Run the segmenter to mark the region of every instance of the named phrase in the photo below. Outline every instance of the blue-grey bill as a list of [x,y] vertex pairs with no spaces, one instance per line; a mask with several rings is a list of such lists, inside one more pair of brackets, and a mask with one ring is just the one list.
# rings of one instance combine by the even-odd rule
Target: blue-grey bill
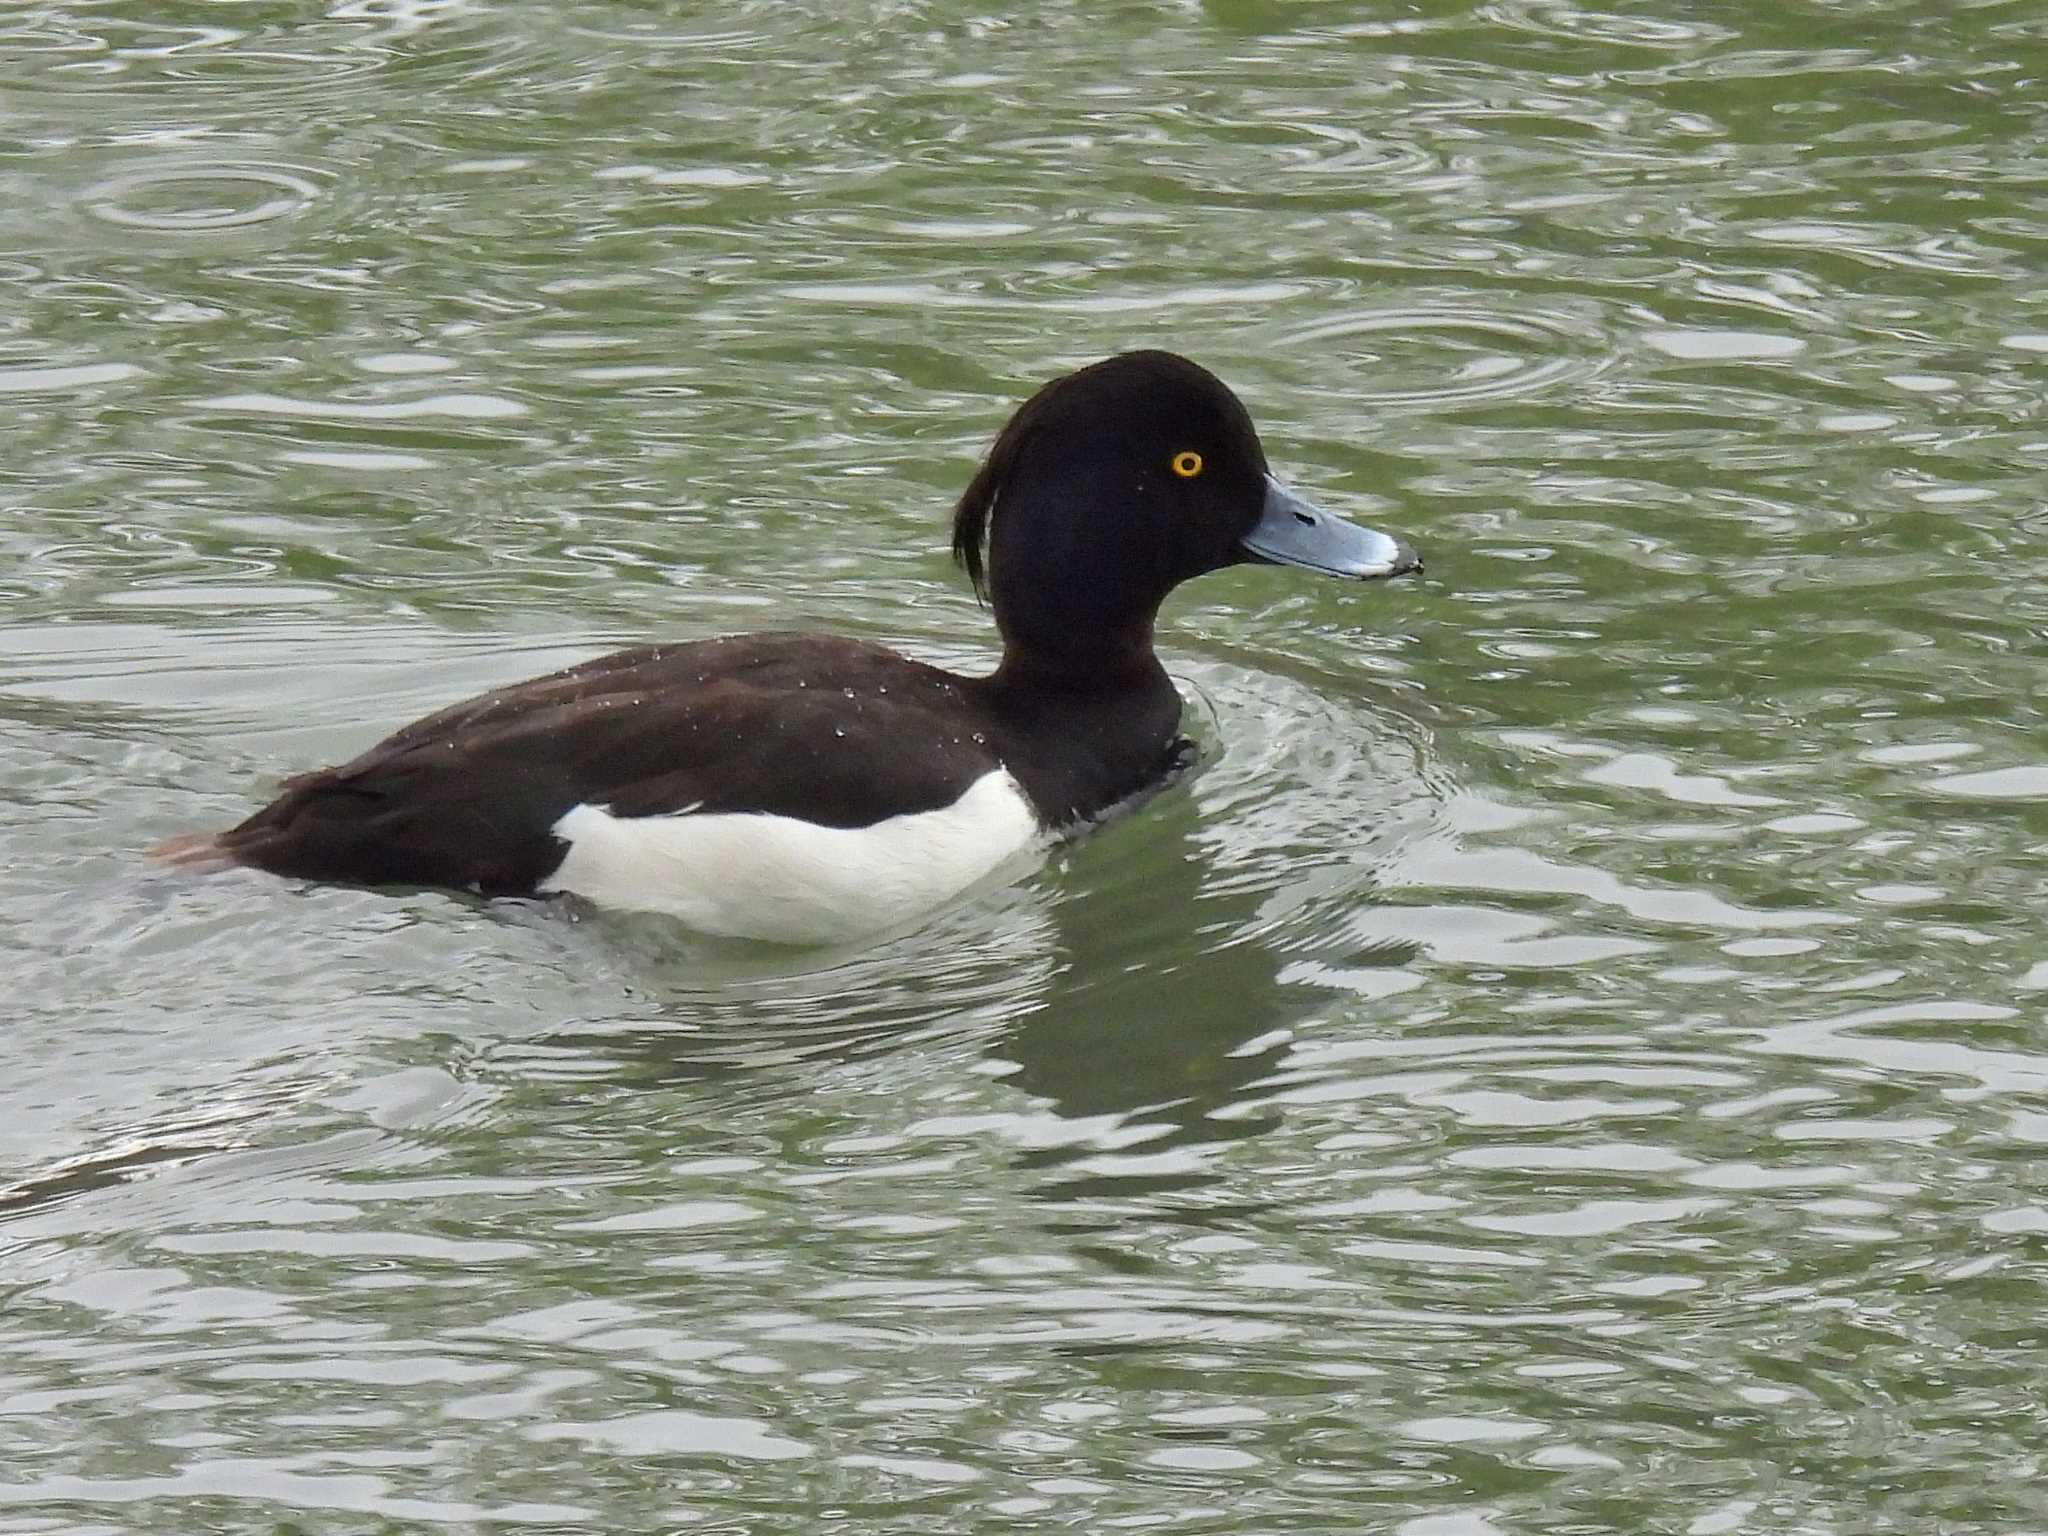
[[1422,569],[1422,560],[1411,546],[1384,533],[1351,523],[1313,504],[1268,475],[1265,499],[1260,519],[1239,545],[1252,559],[1356,579],[1384,578]]

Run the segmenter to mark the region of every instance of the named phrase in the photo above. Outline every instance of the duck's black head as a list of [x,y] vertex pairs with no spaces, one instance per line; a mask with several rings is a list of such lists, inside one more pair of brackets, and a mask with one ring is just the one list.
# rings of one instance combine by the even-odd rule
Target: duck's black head
[[1086,673],[1149,660],[1153,618],[1165,595],[1183,580],[1246,561],[1288,564],[1359,579],[1398,574],[1421,565],[1407,545],[1337,518],[1289,492],[1270,474],[1259,438],[1244,405],[1213,374],[1175,353],[1144,351],[1116,356],[1045,384],[1008,421],[957,506],[952,545],[976,588],[991,600],[1010,658]]

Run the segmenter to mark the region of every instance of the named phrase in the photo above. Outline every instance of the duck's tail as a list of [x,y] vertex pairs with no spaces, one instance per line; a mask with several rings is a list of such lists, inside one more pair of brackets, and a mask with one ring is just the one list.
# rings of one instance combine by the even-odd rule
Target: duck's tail
[[148,850],[148,857],[153,861],[166,866],[196,873],[212,873],[232,867],[240,861],[223,845],[222,836],[212,833],[187,833],[171,837]]

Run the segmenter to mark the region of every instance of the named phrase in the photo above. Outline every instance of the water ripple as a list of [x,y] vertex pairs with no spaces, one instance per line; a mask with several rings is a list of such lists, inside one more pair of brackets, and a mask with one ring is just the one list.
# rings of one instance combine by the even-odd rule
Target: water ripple
[[299,167],[220,161],[193,161],[169,166],[156,162],[112,175],[87,191],[87,209],[94,217],[119,228],[174,235],[201,235],[293,217],[321,196],[318,174]]
[[1517,398],[1585,382],[1602,366],[1597,334],[1567,316],[1520,308],[1511,313],[1445,304],[1339,315],[1297,327],[1279,338],[1283,345],[1352,355],[1352,366],[1367,370],[1369,382],[1348,391],[1349,398],[1361,405],[1447,405]]

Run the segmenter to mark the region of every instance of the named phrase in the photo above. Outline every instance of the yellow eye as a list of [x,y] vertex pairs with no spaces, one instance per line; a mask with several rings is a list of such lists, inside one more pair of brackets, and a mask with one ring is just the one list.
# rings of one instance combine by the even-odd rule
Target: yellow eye
[[1187,480],[1200,474],[1204,465],[1203,457],[1198,453],[1191,451],[1182,451],[1174,456],[1171,462],[1171,467],[1175,475]]

